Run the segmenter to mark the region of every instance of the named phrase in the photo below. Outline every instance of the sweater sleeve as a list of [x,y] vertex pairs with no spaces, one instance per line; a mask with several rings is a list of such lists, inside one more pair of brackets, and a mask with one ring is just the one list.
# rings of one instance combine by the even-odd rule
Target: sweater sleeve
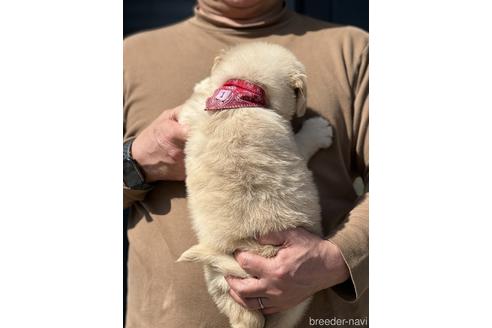
[[[149,189],[145,190],[136,190],[126,187],[123,182],[123,207],[124,209],[128,208],[135,202],[144,200],[147,194],[150,190]],[[132,138],[134,137],[127,137],[129,138],[124,138],[124,142]]]
[[129,208],[134,202],[141,201],[144,199],[148,191],[142,190],[132,190],[124,186],[123,187],[123,208]]
[[368,66],[369,60],[368,47],[366,46],[360,57],[358,68],[354,77],[353,87],[355,98],[353,104],[353,124],[352,157],[353,169],[357,175],[361,176],[365,185],[365,192],[357,201],[353,209],[348,213],[340,226],[328,239],[339,247],[350,272],[350,277],[347,281],[332,288],[338,295],[348,301],[354,301],[368,288],[369,262],[369,152],[368,144],[369,126],[369,89]]
[[[132,133],[128,132],[127,119],[128,113],[131,103],[128,99],[131,88],[129,86],[129,80],[125,70],[125,66],[124,64],[123,83],[123,143],[128,140],[135,137]],[[123,209],[128,208],[135,202],[144,200],[145,197],[149,190],[133,190],[126,187],[123,182]]]

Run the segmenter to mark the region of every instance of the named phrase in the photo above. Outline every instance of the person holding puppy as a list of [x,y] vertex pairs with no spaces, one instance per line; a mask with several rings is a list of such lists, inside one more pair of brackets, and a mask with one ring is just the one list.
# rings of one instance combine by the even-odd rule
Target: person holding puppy
[[321,115],[333,125],[335,134],[333,145],[328,149],[319,151],[309,163],[319,191],[325,239],[300,228],[261,236],[260,244],[283,245],[276,257],[269,259],[247,252],[237,252],[235,256],[241,267],[253,277],[245,279],[227,277],[231,296],[242,306],[271,314],[293,307],[314,294],[314,299],[298,327],[307,327],[320,320],[341,319],[345,327],[368,320],[368,191],[359,197],[353,189],[353,179],[360,175],[368,186],[368,33],[352,27],[339,26],[299,15],[288,10],[281,0],[199,0],[192,18],[172,26],[135,35],[124,40],[124,162],[125,168],[124,207],[132,207],[128,230],[129,241],[127,327],[228,327],[227,318],[219,312],[206,290],[200,265],[174,263],[180,254],[196,242],[187,213],[183,150],[188,131],[176,121],[181,105],[190,95],[194,84],[206,77],[219,50],[254,39],[280,44],[293,52],[306,67],[308,78],[308,116]]

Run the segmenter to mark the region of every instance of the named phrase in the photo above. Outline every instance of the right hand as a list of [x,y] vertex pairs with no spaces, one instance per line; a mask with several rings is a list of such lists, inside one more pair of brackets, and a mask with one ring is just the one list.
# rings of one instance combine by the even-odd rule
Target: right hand
[[166,180],[183,181],[185,178],[184,155],[184,147],[187,137],[187,127],[183,126],[178,123],[178,116],[181,106],[168,110],[164,110],[161,115],[157,118],[137,136],[132,145],[132,156],[142,168],[144,172],[146,182],[150,183],[155,181]]

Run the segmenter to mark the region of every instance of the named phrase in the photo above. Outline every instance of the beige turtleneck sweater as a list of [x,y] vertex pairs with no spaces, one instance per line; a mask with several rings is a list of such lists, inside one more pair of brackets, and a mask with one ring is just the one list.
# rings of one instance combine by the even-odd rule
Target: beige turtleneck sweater
[[[312,327],[313,319],[367,319],[368,312],[368,192],[359,198],[353,188],[353,179],[361,175],[368,185],[368,34],[354,27],[339,26],[309,18],[284,9],[280,12],[259,23],[233,28],[195,11],[194,17],[171,26],[131,36],[124,41],[124,139],[137,135],[164,110],[181,104],[190,96],[194,84],[208,75],[214,58],[222,48],[254,39],[277,43],[290,49],[306,67],[308,76],[308,116],[321,115],[331,122],[335,130],[334,144],[328,149],[318,152],[309,163],[319,190],[325,235],[340,248],[350,270],[351,278],[342,284],[317,293],[311,306],[298,327]],[[183,182],[160,181],[151,192],[124,190],[124,205],[131,208],[128,232],[129,243],[127,327],[191,327],[228,328],[227,318],[219,312],[206,290],[202,269],[199,264],[174,263],[181,253],[197,242],[187,212],[185,187]]]

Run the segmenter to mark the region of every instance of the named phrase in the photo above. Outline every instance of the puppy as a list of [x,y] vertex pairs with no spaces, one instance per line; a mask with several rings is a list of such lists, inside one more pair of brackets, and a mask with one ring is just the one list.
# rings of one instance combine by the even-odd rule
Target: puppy
[[189,136],[185,148],[186,181],[190,214],[199,243],[182,254],[178,261],[191,261],[203,263],[208,290],[221,312],[227,315],[233,328],[292,328],[301,318],[311,299],[309,299],[289,310],[265,318],[260,311],[247,309],[236,303],[229,294],[229,287],[223,276],[230,275],[245,278],[249,276],[238,264],[232,255],[235,250],[248,250],[266,257],[274,257],[278,247],[258,244],[256,238],[270,232],[302,227],[316,234],[321,234],[320,211],[318,196],[311,173],[307,168],[307,161],[318,149],[330,146],[332,139],[332,128],[324,119],[316,118],[305,121],[300,132],[294,136],[290,122],[294,115],[303,116],[306,109],[306,76],[304,67],[289,50],[277,45],[255,42],[233,47],[216,58],[210,76],[197,84],[191,97],[184,105],[178,121],[189,126]]

